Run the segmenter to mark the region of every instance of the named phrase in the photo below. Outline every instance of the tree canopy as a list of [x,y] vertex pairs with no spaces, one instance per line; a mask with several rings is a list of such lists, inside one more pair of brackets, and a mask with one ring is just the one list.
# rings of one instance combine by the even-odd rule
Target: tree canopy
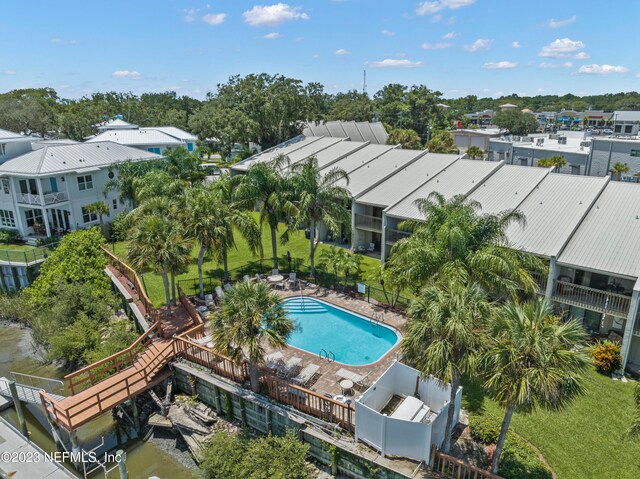
[[524,136],[530,133],[536,132],[540,125],[533,114],[525,113],[515,109],[507,110],[498,112],[493,119],[493,123],[503,129],[508,130],[511,134]]

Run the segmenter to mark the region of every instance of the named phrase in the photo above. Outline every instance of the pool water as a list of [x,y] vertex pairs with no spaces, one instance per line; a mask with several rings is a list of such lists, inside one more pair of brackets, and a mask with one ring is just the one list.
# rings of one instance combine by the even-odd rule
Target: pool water
[[296,329],[289,339],[289,345],[306,351],[312,354],[318,354],[323,350],[334,356],[335,361],[349,365],[360,366],[376,362],[386,354],[399,340],[398,334],[390,328],[382,324],[319,300],[314,298],[304,297],[284,300],[282,305],[296,325]]

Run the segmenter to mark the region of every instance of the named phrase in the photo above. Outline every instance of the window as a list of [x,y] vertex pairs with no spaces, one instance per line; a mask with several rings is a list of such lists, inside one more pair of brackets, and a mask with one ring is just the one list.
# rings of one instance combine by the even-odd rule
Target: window
[[161,153],[161,149],[158,147],[151,147],[153,148],[148,148],[148,151],[154,153],[159,154]]
[[36,224],[43,224],[43,216],[41,210],[26,210],[25,213],[26,223],[28,227],[32,227]]
[[112,201],[113,209],[116,210],[117,210],[118,205],[117,207],[117,205],[118,203],[116,199],[113,199]]
[[630,152],[630,156],[633,157],[640,157],[640,150],[634,149],[633,148]]
[[9,227],[16,227],[16,225],[13,212],[8,210],[0,210],[0,226]]
[[2,178],[2,187],[3,191],[5,194],[9,194],[10,192],[9,179],[7,178]]
[[23,194],[28,194],[37,195],[39,194],[37,188],[36,180],[34,179],[31,179],[27,180],[19,180],[20,192]]
[[108,177],[109,179],[113,179],[115,175],[113,171],[109,171],[108,173]]
[[88,190],[93,188],[92,177],[92,175],[86,175],[82,176],[79,176],[77,179],[78,183],[78,187],[80,191]]
[[189,152],[193,152],[194,148],[194,147],[193,143],[188,143],[187,145],[187,149]]
[[520,164],[522,166],[528,166],[528,159],[526,158],[519,158]]
[[580,175],[580,165],[571,165],[571,174],[576,175]]
[[626,125],[625,128],[625,133],[629,134],[633,132],[632,131],[633,126],[631,125]]
[[615,125],[614,130],[615,133],[621,133],[622,129],[622,126],[620,125]]
[[88,211],[85,207],[82,207],[83,222],[86,223],[97,221],[98,218],[96,213],[92,211]]
[[0,156],[4,156],[6,153],[6,144],[4,143],[0,143]]

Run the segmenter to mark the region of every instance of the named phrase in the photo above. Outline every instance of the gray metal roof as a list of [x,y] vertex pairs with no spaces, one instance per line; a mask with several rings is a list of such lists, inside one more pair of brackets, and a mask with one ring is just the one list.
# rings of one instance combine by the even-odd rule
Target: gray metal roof
[[287,156],[293,152],[309,145],[322,139],[322,137],[300,137],[300,141],[296,141],[289,143],[287,143],[282,146],[279,145],[264,151],[232,166],[231,169],[238,171],[246,171],[252,164],[271,161],[281,154]]
[[482,207],[481,213],[486,214],[496,214],[502,211],[513,209],[518,207],[538,184],[550,173],[550,169],[511,165],[504,165],[469,195],[468,199],[478,201]]
[[20,140],[34,140],[34,138],[32,137],[27,136],[7,130],[3,129],[0,129],[0,139],[3,140],[13,140],[11,141]]
[[[317,156],[322,155],[322,151],[334,145],[345,142],[342,138],[323,137],[310,144],[295,150],[288,154],[287,155],[292,165],[312,156]],[[324,154],[322,158],[325,158]]]
[[559,263],[636,278],[640,276],[640,184],[610,181],[558,258]]
[[517,249],[546,257],[557,256],[606,184],[609,178],[593,177],[550,173],[530,194],[517,209],[526,216],[526,223],[524,227],[514,224],[509,227],[507,231],[510,246]]
[[328,166],[329,167],[338,167],[344,169],[348,173],[371,161],[381,155],[395,148],[397,146],[368,144],[364,147],[355,151],[347,156]]
[[135,161],[162,158],[161,156],[150,152],[112,142],[92,142],[58,146],[46,146],[41,149],[27,153],[7,161],[0,166],[0,175],[33,176],[49,176],[53,174],[68,172],[78,172],[103,167],[130,160]]
[[348,188],[353,198],[356,197],[396,172],[401,170],[404,166],[425,154],[425,151],[412,150],[392,149],[371,161],[350,172]]
[[155,145],[178,146],[183,145],[184,142],[175,137],[169,135],[158,130],[152,129],[121,129],[119,130],[107,130],[87,140],[86,143],[110,141],[124,145],[146,145]]
[[411,192],[428,181],[459,158],[459,155],[428,153],[414,162],[407,165],[401,170],[396,172],[382,183],[358,197],[356,201],[359,203],[386,208],[390,205],[394,204]]
[[613,120],[617,122],[631,122],[640,121],[640,111],[619,111],[613,111]]
[[340,141],[319,152],[315,155],[319,168],[328,167],[332,167],[338,161],[346,156],[356,152],[367,146],[367,142]]
[[186,142],[191,141],[196,141],[198,137],[186,131],[176,127],[172,126],[165,126],[163,127],[146,127],[145,130],[156,130],[174,137],[178,139]]
[[118,118],[107,121],[101,124],[96,125],[98,130],[103,131],[114,129],[137,129],[138,125],[130,123]]
[[71,139],[49,139],[51,140],[44,139],[40,139],[31,143],[32,150],[38,150],[43,148],[47,146],[56,146],[74,144],[80,143]]
[[372,122],[336,121],[330,121],[326,122],[308,122],[303,132],[304,136],[330,136],[340,138],[348,138],[352,141],[369,141],[375,144],[386,144],[388,136],[383,124],[380,122]]
[[427,182],[394,205],[385,210],[386,215],[406,219],[414,219],[419,220],[423,218],[414,202],[418,199],[426,198],[433,192],[439,192],[447,198],[451,198],[459,194],[467,194],[479,185],[496,170],[502,166],[504,162],[491,162],[461,159],[454,162]]

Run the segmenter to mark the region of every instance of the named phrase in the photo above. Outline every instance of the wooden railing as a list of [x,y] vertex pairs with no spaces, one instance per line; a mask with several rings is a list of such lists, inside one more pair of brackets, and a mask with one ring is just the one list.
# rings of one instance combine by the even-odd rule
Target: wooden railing
[[355,213],[355,223],[356,227],[369,229],[374,230],[380,232],[382,231],[382,218],[363,214]]
[[198,344],[187,338],[186,334],[175,338],[176,356],[179,356],[191,362],[207,368],[216,374],[235,381],[241,384],[245,382],[249,376],[248,365],[244,362],[239,364],[232,360],[203,346]]
[[132,345],[125,349],[108,357],[65,376],[72,395],[94,385],[112,374],[118,372],[132,364],[138,354],[144,350],[152,340],[152,336],[159,332],[160,327],[160,323],[156,322],[153,326],[137,339]]
[[109,259],[109,263],[121,273],[131,284],[136,291],[140,300],[145,308],[144,314],[151,317],[155,320],[159,319],[159,314],[147,294],[143,284],[135,270],[125,263],[103,246],[101,246],[102,250]]
[[439,451],[433,445],[432,454],[432,470],[435,471],[448,478],[455,479],[503,479],[502,477],[485,470],[476,467],[456,458],[443,453]]
[[204,323],[202,318],[193,305],[180,286],[177,286],[178,292],[179,300],[185,309],[192,320],[195,326],[189,330],[179,336],[184,338],[187,334],[194,338],[193,334],[197,333],[202,334],[204,333]]
[[388,244],[392,244],[396,242],[401,239],[406,238],[412,234],[409,232],[390,228],[386,228],[385,241]]
[[269,396],[278,402],[290,405],[303,412],[326,421],[337,424],[348,431],[354,431],[354,424],[355,410],[352,406],[322,395],[304,388],[279,379],[269,374],[263,375],[263,383],[266,384]]
[[630,306],[631,297],[619,294],[592,288],[563,281],[557,280],[554,288],[553,299],[559,301],[577,306],[587,306],[592,309],[596,309],[601,312],[626,317]]

